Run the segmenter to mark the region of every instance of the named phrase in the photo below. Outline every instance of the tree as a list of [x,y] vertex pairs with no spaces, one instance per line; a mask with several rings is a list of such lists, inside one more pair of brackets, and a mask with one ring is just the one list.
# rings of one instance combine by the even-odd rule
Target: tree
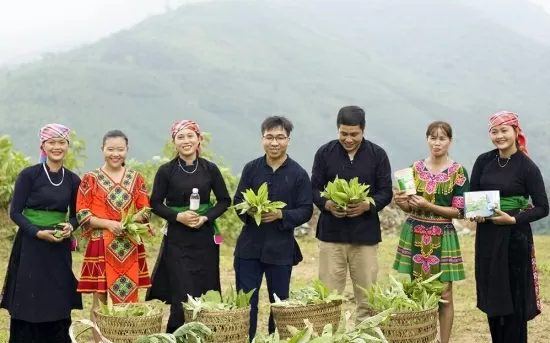
[[31,165],[30,158],[25,156],[21,152],[13,150],[13,145],[8,136],[2,136],[0,139],[0,162],[1,160],[0,169],[0,209],[7,210],[13,195],[15,182],[20,171],[26,167]]
[[66,155],[64,161],[64,166],[68,169],[78,174],[82,174],[82,169],[84,165],[87,158],[84,152],[86,148],[86,142],[78,138],[75,131],[71,131],[70,140],[70,146],[69,150]]

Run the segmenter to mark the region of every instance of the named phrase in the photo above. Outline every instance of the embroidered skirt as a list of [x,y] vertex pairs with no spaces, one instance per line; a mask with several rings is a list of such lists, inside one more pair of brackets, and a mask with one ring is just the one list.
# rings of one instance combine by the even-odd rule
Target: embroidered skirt
[[138,289],[151,287],[151,283],[146,260],[146,253],[143,245],[137,244],[126,237],[116,237],[109,230],[95,230],[91,233],[87,247],[77,291],[81,293],[109,293],[114,303],[138,302]]
[[392,268],[401,273],[406,273],[410,275],[412,279],[417,278],[426,279],[442,271],[443,273],[440,278],[440,282],[451,282],[465,279],[465,275],[463,261],[458,236],[451,219],[433,216],[416,216],[410,215],[402,227],[395,260]]

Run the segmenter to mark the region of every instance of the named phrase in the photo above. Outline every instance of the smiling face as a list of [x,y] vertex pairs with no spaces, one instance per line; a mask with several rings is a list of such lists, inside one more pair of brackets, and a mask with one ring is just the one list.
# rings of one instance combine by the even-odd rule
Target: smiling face
[[428,136],[427,141],[430,152],[432,156],[437,157],[446,156],[451,145],[452,140],[445,131],[445,130],[439,127],[432,130]]
[[42,148],[46,153],[47,159],[53,162],[61,162],[65,156],[68,151],[69,143],[66,139],[62,138],[51,138],[42,143]]
[[348,153],[352,153],[356,151],[359,147],[362,141],[363,137],[363,131],[359,125],[353,126],[344,125],[340,125],[338,129],[338,138],[340,142],[345,149]]
[[263,148],[267,156],[272,159],[278,159],[283,157],[286,155],[290,138],[287,133],[283,128],[279,126],[264,131],[262,139]]
[[499,150],[503,151],[516,148],[517,133],[514,127],[509,125],[502,125],[491,128],[489,134],[492,142]]
[[128,150],[128,145],[124,137],[112,137],[106,139],[102,148],[103,153],[105,162],[110,168],[115,169],[121,168],[126,158]]
[[196,158],[197,149],[199,145],[199,138],[196,132],[192,130],[188,129],[182,129],[174,136],[173,142],[179,155],[185,158]]

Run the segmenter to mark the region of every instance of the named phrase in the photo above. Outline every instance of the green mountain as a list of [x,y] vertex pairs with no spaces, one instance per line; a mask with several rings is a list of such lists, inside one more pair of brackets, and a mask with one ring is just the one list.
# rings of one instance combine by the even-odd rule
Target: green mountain
[[127,30],[116,33],[96,43],[34,63],[0,71],[0,117],[2,132],[10,135],[18,148],[29,154],[37,154],[37,131],[43,123],[55,121],[69,124],[88,142],[88,169],[101,164],[101,137],[108,129],[121,128],[130,135],[131,155],[145,160],[159,153],[174,121],[187,118],[195,119],[204,130],[213,133],[212,147],[238,172],[247,161],[261,154],[259,126],[264,117],[273,114],[283,114],[292,119],[296,126],[291,145],[291,155],[309,169],[317,147],[336,136],[335,118],[339,107],[351,104],[363,106],[367,113],[367,137],[383,146],[389,154],[394,168],[400,168],[427,154],[423,133],[431,120],[442,119],[451,122],[456,132],[452,157],[470,167],[478,154],[491,148],[486,129],[487,118],[496,111],[507,109],[519,112],[529,140],[529,150],[546,175],[550,175],[550,160],[547,156],[550,75],[547,71],[550,59],[550,45],[488,16],[468,0],[405,0],[339,1],[297,0],[289,1],[235,0],[186,5],[168,13],[152,17]]

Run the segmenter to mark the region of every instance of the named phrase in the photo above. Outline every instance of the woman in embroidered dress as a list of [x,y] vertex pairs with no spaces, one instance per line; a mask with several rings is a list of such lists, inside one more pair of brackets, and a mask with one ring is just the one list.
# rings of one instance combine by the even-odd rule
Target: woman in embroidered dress
[[[10,217],[19,228],[16,235],[10,257],[2,294],[1,307],[8,310],[11,317],[9,343],[71,343],[68,333],[71,323],[71,309],[82,309],[82,298],[76,291],[77,281],[72,270],[71,241],[70,237],[73,229],[77,227],[76,214],[76,194],[81,179],[75,174],[63,167],[63,160],[69,146],[70,129],[60,124],[53,123],[45,126],[40,130],[41,148],[40,163],[24,169],[18,175],[10,208]],[[56,233],[56,225],[60,231]]]
[[[109,131],[104,137],[102,147],[105,163],[102,167],[85,174],[79,188],[77,200],[77,220],[85,230],[83,236],[89,239],[85,255],[77,291],[84,293],[93,293],[93,300],[91,316],[95,320],[93,309],[99,306],[99,301],[105,303],[108,295],[112,298],[113,303],[129,303],[138,301],[138,289],[150,287],[150,279],[146,262],[146,254],[143,244],[138,244],[126,236],[121,225],[122,214],[127,213],[133,203],[136,211],[149,206],[149,200],[144,178],[134,170],[125,168],[125,160],[128,150],[128,139],[120,130]],[[134,218],[147,223],[149,213],[142,218]]]
[[452,142],[452,127],[446,122],[437,121],[430,124],[426,132],[430,156],[423,160],[416,161],[412,166],[417,194],[408,196],[403,192],[396,192],[395,197],[395,203],[409,215],[403,226],[393,268],[399,272],[409,274],[411,278],[426,279],[441,272],[440,281],[448,285],[442,296],[448,303],[442,304],[439,315],[441,343],[448,343],[450,338],[454,314],[454,309],[452,297],[452,282],[465,279],[465,275],[459,241],[452,219],[463,217],[464,204],[463,193],[468,190],[469,185],[467,172],[462,166],[448,157],[448,150]]
[[[530,223],[545,217],[549,214],[549,204],[542,175],[536,164],[529,158],[524,135],[519,123],[518,117],[515,113],[503,111],[491,116],[488,127],[490,139],[496,148],[479,156],[474,164],[471,177],[471,191],[499,190],[500,196],[500,209],[496,209],[496,216],[489,218],[476,217],[477,224],[475,248],[475,270],[478,308],[487,315],[493,343],[528,343],[527,322],[535,318],[541,311],[541,305],[538,293],[538,278],[536,268],[534,243]],[[532,205],[528,201],[530,196]]]
[[[153,285],[146,295],[147,300],[158,299],[171,304],[170,315],[167,326],[167,332],[171,333],[184,324],[182,302],[188,301],[188,294],[197,297],[211,290],[220,291],[219,248],[221,237],[216,219],[222,215],[231,204],[231,199],[221,172],[215,164],[199,156],[202,136],[198,125],[190,120],[181,120],[172,126],[172,138],[178,155],[171,161],[161,166],[156,174],[151,198],[152,212],[167,220],[167,230],[152,277]],[[190,196],[196,187],[200,196],[200,207],[196,210],[190,210]],[[216,205],[211,200],[211,191],[216,196]]]

